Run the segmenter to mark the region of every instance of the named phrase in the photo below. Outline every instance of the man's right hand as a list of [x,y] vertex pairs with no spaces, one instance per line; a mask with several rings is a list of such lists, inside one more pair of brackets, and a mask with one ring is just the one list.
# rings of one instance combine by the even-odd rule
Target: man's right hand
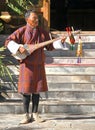
[[26,49],[24,47],[20,46],[18,50],[19,50],[20,53],[25,53],[26,51]]

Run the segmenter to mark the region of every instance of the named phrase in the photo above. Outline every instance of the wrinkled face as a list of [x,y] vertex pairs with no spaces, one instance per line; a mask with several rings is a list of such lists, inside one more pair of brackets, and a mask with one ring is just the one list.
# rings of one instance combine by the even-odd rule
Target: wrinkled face
[[28,24],[32,27],[34,27],[38,26],[38,15],[35,13],[31,13],[30,15],[26,20]]

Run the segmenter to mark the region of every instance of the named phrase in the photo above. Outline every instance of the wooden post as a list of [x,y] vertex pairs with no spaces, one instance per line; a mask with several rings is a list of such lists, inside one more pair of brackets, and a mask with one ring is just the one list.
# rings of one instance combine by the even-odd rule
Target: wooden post
[[43,0],[43,11],[44,25],[45,28],[48,32],[50,29],[50,0]]

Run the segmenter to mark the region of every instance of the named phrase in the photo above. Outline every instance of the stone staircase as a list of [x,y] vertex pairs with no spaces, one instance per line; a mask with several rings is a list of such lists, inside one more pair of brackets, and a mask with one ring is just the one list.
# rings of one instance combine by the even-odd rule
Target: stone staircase
[[[94,40],[94,35],[90,41],[87,40],[88,36],[86,37],[85,35],[85,39],[86,39],[83,43],[83,56],[81,59],[81,63],[77,63],[76,50],[72,51],[71,50],[65,51],[61,50],[57,50],[50,52],[45,51],[46,55],[46,61],[45,66],[47,79],[49,90],[49,91],[45,93],[41,93],[41,97],[42,97],[40,102],[39,111],[41,113],[60,113],[79,114],[91,114],[95,113],[95,59],[95,43],[91,41]],[[16,89],[13,88],[13,89],[8,86],[6,92],[8,94],[3,93],[2,100],[2,102],[0,102],[0,113],[23,113],[22,100],[22,96],[17,93]],[[9,67],[14,76],[15,80],[15,82],[17,82],[18,74],[17,68],[14,67],[14,65],[9,66]],[[76,48],[77,46],[77,42],[75,47]],[[7,87],[7,83],[6,81],[6,85]],[[83,37],[84,39],[84,34]]]

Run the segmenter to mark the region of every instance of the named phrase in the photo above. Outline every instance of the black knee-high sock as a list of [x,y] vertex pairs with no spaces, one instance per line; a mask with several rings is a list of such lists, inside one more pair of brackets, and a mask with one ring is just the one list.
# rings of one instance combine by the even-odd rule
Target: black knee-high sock
[[32,94],[32,113],[34,113],[38,112],[39,99],[40,95],[38,94]]
[[23,95],[23,101],[24,111],[25,113],[29,113],[29,109],[30,99],[31,95]]

